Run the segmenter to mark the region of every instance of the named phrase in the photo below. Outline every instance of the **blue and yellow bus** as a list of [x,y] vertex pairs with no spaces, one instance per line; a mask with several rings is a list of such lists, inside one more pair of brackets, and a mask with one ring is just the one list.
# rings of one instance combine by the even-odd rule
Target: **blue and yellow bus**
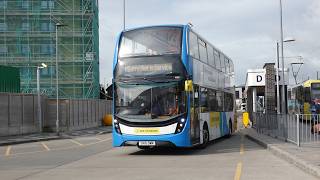
[[192,30],[191,25],[163,25],[143,27],[122,31],[116,43],[113,68],[113,146],[136,145],[142,149],[160,146],[190,147],[195,146],[205,147],[209,141],[232,134],[236,128],[234,105],[234,68],[232,60]]
[[[290,90],[290,94],[288,102],[288,107],[290,115],[291,114],[302,114],[307,115],[316,114],[320,114],[320,80],[307,80],[300,84],[293,86]],[[304,118],[308,118],[306,115]]]

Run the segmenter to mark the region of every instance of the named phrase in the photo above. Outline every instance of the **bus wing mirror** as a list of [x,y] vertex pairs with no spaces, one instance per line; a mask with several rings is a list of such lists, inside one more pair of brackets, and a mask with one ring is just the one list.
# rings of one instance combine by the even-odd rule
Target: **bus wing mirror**
[[185,91],[187,92],[191,92],[193,89],[193,84],[192,80],[186,80],[185,83]]

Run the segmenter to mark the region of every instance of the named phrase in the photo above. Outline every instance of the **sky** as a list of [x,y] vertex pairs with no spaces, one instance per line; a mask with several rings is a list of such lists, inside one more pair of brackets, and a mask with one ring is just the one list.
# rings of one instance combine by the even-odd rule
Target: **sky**
[[[246,76],[246,70],[251,69],[262,68],[265,63],[276,62],[276,42],[280,41],[280,9],[279,0],[165,0],[126,0],[126,28],[130,28],[149,25],[170,24],[186,24],[190,22],[194,25],[193,29],[208,41],[221,50],[233,60],[235,68],[236,85],[245,84]],[[316,73],[320,68],[320,0],[282,0],[283,4],[283,17],[284,39],[291,38],[295,38],[294,42],[284,43],[284,47],[285,67],[290,68],[290,84],[294,83],[291,66],[290,63],[300,62],[304,63],[298,75],[298,83],[308,78],[315,79],[317,74]],[[99,0],[99,7],[100,71],[100,84],[110,84],[112,77],[112,67],[114,50],[116,38],[123,28],[123,0]],[[295,72],[298,66],[294,66]],[[299,55],[302,59],[298,58]]]

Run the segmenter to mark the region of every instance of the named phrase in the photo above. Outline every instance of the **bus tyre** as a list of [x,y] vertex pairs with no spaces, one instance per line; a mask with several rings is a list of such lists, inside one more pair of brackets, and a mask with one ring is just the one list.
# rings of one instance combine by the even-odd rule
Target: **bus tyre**
[[233,128],[231,120],[229,120],[229,131],[227,135],[227,136],[229,139],[232,135],[232,126]]
[[208,124],[204,124],[203,129],[203,142],[200,146],[200,149],[205,149],[207,146],[209,142],[209,131],[207,125]]

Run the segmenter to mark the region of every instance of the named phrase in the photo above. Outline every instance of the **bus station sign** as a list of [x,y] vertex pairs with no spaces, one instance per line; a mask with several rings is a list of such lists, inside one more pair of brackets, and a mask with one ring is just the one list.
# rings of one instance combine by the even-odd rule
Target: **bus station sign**
[[[265,86],[266,84],[266,73],[265,69],[251,69],[253,70],[248,70],[247,73],[246,82],[246,86],[250,87],[255,86]],[[285,80],[284,84],[287,85],[288,85],[288,79],[289,81],[288,73],[288,69],[286,69],[285,72],[285,76],[284,80]],[[282,85],[282,77],[283,75],[281,69],[279,72],[279,77],[278,75],[279,81],[279,85]],[[274,79],[275,77],[275,81],[276,80],[276,76],[275,75]]]

